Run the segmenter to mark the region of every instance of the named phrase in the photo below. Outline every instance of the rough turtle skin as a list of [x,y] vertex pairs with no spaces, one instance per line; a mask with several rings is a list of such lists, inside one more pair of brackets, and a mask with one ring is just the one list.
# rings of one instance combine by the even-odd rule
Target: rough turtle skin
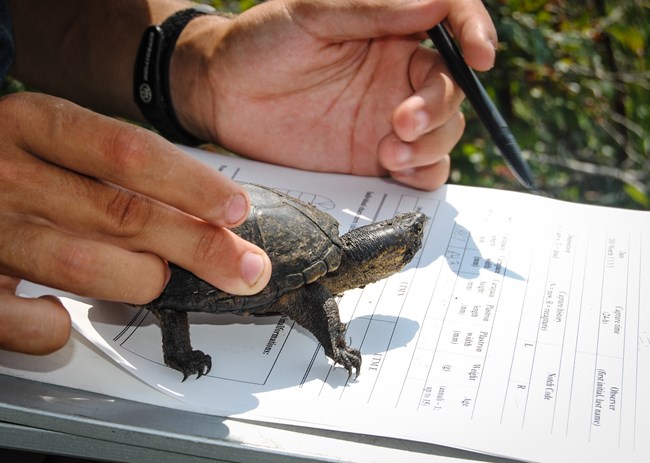
[[397,272],[410,262],[421,246],[426,216],[418,212],[405,213],[385,221],[357,228],[339,237],[339,224],[332,216],[300,200],[266,187],[244,183],[251,200],[251,208],[247,221],[232,230],[245,239],[256,244],[266,251],[272,263],[272,274],[269,284],[259,293],[249,296],[236,296],[220,290],[174,264],[170,264],[171,278],[161,295],[152,302],[142,306],[157,316],[161,326],[165,364],[183,373],[185,379],[190,375],[201,376],[208,373],[212,365],[210,356],[191,347],[188,312],[226,313],[261,315],[284,314],[311,332],[323,347],[326,355],[346,369],[350,376],[355,369],[358,375],[361,365],[361,351],[348,346],[344,338],[346,327],[340,320],[335,296],[353,288],[362,287]]

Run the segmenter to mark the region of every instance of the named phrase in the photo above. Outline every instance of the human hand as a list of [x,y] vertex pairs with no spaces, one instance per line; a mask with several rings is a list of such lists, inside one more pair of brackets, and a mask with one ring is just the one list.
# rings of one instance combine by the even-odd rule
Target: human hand
[[48,353],[60,347],[68,338],[70,322],[67,312],[56,298],[23,299],[14,294],[20,278],[85,296],[137,304],[149,302],[160,294],[169,277],[168,260],[176,263],[223,290],[239,294],[253,294],[262,289],[270,279],[271,265],[265,253],[226,229],[245,221],[250,202],[242,187],[204,166],[152,132],[96,114],[64,100],[40,94],[21,93],[0,98],[0,348],[31,353]]
[[[438,53],[421,45],[425,31],[444,19],[460,44],[468,64],[478,70],[487,70],[494,64],[496,33],[488,14],[479,0],[378,1],[364,2],[345,0],[274,0],[254,7],[230,22],[227,28],[211,27],[211,18],[199,18],[181,38],[173,59],[171,76],[174,105],[182,123],[197,135],[220,142],[234,151],[257,159],[306,169],[368,175],[390,175],[400,182],[422,189],[435,189],[447,180],[449,173],[449,152],[459,139],[464,129],[464,120],[458,108],[464,95],[454,83]],[[192,85],[178,85],[173,82],[185,82],[192,72]]]

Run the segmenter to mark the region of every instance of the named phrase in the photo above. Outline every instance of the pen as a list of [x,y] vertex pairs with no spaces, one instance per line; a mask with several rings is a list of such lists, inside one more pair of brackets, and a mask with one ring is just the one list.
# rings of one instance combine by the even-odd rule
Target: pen
[[438,24],[427,32],[429,36],[446,63],[452,76],[463,91],[475,110],[479,118],[488,131],[514,175],[522,185],[531,190],[536,189],[533,175],[521,152],[517,142],[504,119],[492,102],[484,88],[472,70],[466,63],[458,47],[442,24]]

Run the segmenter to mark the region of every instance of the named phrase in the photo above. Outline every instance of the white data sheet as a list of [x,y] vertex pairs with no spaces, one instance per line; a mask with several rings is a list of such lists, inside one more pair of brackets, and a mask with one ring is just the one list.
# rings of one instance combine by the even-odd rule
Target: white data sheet
[[345,370],[329,361],[311,334],[286,317],[242,317],[231,315],[192,314],[192,346],[212,355],[213,367],[208,376],[181,382],[182,374],[163,366],[160,331],[154,316],[126,305],[85,299],[24,282],[19,289],[24,295],[58,294],[72,314],[75,328],[134,376],[170,397],[170,406],[206,413],[311,426],[435,443],[530,461],[650,462],[650,369],[650,213],[576,205],[519,193],[451,186],[430,193],[408,189],[385,180],[302,172],[193,150],[187,151],[235,180],[259,183],[288,192],[337,217],[342,232],[407,211],[420,210],[429,216],[423,248],[407,268],[386,280],[346,293],[339,301],[342,320],[348,324],[347,339],[363,353],[361,376],[349,379]]

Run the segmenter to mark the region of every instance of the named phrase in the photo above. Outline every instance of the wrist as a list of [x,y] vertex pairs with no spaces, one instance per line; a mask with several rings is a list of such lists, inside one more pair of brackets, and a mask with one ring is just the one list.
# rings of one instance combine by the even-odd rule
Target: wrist
[[189,24],[198,18],[216,13],[215,9],[206,5],[198,5],[178,11],[165,19],[161,24],[149,26],[143,33],[137,55],[133,73],[133,97],[145,120],[163,135],[172,141],[189,145],[196,145],[202,141],[191,133],[179,122],[172,97],[170,80],[172,58],[181,35]]
[[220,77],[214,75],[213,68],[218,64],[215,57],[222,42],[230,27],[232,20],[232,15],[218,13],[213,15],[199,17],[188,24],[179,37],[171,59],[169,74],[170,92],[177,118],[182,127],[195,136],[203,140],[216,141],[216,135],[214,129],[215,116],[213,112],[219,105],[213,80]]

